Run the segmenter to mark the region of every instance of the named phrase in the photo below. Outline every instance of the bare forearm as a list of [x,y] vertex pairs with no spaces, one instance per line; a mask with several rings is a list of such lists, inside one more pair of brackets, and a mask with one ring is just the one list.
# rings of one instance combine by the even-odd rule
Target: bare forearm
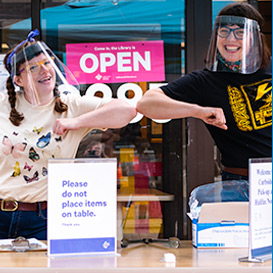
[[77,118],[78,123],[80,128],[88,127],[95,128],[120,128],[125,126],[135,117],[137,113],[135,108],[124,101],[119,99],[115,99],[102,107],[92,112],[87,113],[82,115]]
[[80,128],[120,128],[125,126],[135,117],[137,113],[135,108],[126,102],[118,99],[115,99],[98,109],[93,111],[74,118],[57,119],[53,126],[53,132],[60,135],[66,134],[65,133],[70,130],[76,130]]
[[198,113],[200,106],[179,101],[172,99],[166,96],[162,90],[158,88],[159,89],[154,89],[147,91],[140,101],[138,102],[137,107],[137,111],[141,113],[150,118],[157,119],[171,119],[189,117],[198,117]]
[[206,123],[220,128],[226,130],[227,130],[226,121],[224,113],[221,108],[211,107],[202,107],[198,105],[175,100],[170,98],[164,94],[163,90],[159,89],[148,90],[145,94],[137,104],[137,111],[148,117],[152,119],[171,119],[191,117],[197,118],[202,120]]

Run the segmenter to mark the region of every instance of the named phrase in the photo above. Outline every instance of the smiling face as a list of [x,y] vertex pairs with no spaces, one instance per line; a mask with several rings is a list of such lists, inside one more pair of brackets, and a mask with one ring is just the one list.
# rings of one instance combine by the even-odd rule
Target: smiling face
[[262,60],[262,45],[260,32],[260,28],[257,22],[254,20],[243,17],[226,15],[222,15],[215,18],[215,24],[206,58],[206,68],[211,71],[232,72],[246,74],[254,73],[260,68]]
[[24,89],[26,99],[33,104],[45,104],[49,102],[54,96],[53,92],[55,85],[56,79],[55,72],[51,64],[52,60],[48,60],[46,56],[42,53],[21,65],[20,66],[20,75],[15,77],[15,81],[18,86]]
[[244,29],[239,27],[238,25],[229,25],[224,27],[220,26],[217,31],[218,35],[217,40],[217,47],[220,53],[227,61],[232,62],[236,62],[242,59],[243,54],[245,49],[244,38],[245,40]]

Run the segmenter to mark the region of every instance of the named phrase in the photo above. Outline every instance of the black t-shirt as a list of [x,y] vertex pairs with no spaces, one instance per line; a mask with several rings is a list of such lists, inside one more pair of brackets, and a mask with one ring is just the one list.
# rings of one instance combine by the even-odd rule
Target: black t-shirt
[[203,106],[219,107],[223,109],[226,119],[228,130],[223,130],[211,125],[206,125],[222,155],[222,164],[228,167],[248,168],[248,158],[263,158],[272,156],[272,70],[262,71],[260,70],[253,74],[244,74],[228,72],[213,72],[206,70],[202,71],[195,71],[176,80],[161,88],[167,96],[177,100],[196,104]]

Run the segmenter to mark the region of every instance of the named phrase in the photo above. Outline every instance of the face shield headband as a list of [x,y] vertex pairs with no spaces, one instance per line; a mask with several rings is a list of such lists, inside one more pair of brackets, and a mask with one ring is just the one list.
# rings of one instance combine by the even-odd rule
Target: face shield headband
[[260,68],[262,61],[262,45],[260,33],[260,29],[258,23],[254,20],[242,17],[232,16],[216,16],[215,24],[206,59],[206,66],[210,71],[233,72],[245,74],[255,73]]
[[[40,105],[41,103],[40,97],[52,92],[55,95],[62,93],[68,94],[73,93],[79,94],[79,86],[77,81],[71,72],[55,54],[51,50],[44,42],[37,41],[23,48],[18,53],[15,49],[8,61],[9,61],[10,74],[13,75],[12,79],[14,84],[18,85],[23,90],[33,105]],[[21,79],[20,86],[18,83],[18,79]],[[27,39],[23,42],[26,43]]]
[[39,35],[39,31],[36,29],[32,31],[31,31],[28,35],[27,39],[23,41],[15,47],[8,57],[7,62],[7,66],[12,79],[13,79],[14,74],[13,69],[13,65],[14,61],[13,60],[14,56],[16,53],[17,49],[23,45],[24,44],[28,42],[33,42],[35,41],[34,37],[38,35]]

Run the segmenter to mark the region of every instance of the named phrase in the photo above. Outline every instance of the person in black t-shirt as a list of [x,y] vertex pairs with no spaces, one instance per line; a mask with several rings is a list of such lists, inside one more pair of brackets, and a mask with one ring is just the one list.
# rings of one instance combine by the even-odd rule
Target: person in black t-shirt
[[170,83],[165,86],[147,91],[137,104],[137,110],[149,118],[158,119],[170,119],[192,117],[201,119],[206,125],[221,153],[222,159],[222,180],[248,179],[248,158],[263,158],[272,156],[272,80],[271,54],[265,41],[265,37],[260,31],[260,27],[263,23],[263,19],[260,13],[252,6],[246,3],[233,3],[223,8],[216,18],[208,53],[205,62],[207,67],[201,71],[195,71]]

